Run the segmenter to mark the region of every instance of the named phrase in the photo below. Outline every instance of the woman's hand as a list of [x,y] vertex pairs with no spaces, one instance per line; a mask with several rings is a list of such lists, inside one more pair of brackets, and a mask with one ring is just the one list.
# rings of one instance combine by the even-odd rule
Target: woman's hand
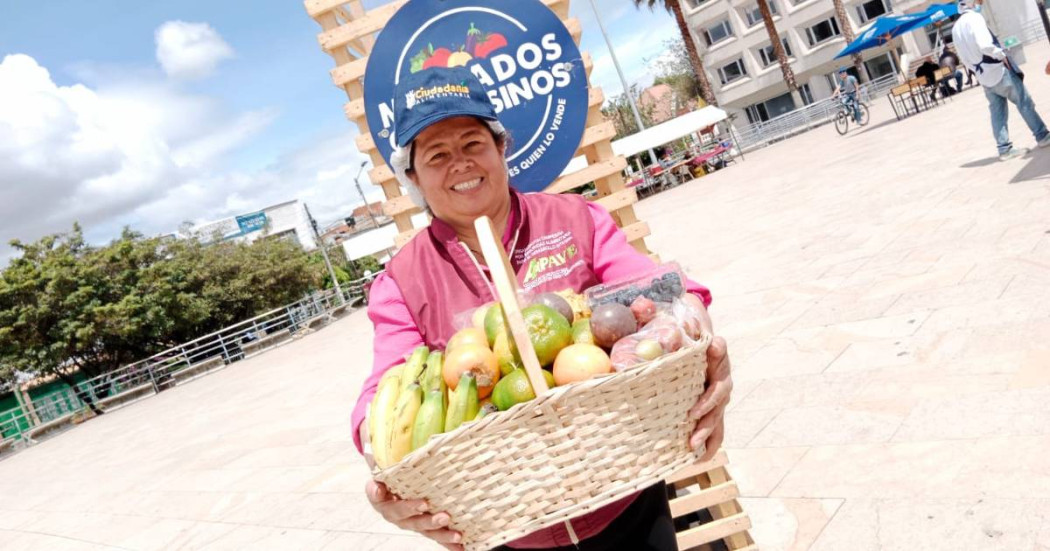
[[[705,461],[711,459],[721,446],[724,438],[724,417],[732,389],[731,366],[725,339],[715,336],[707,349],[707,361],[706,386],[705,390],[689,413],[690,417],[698,422],[690,438],[690,447],[695,449],[704,443],[706,451],[700,460]],[[712,322],[701,301],[693,295],[686,295],[686,299],[695,305],[699,304],[701,315],[700,321],[704,331],[713,334]]]
[[706,448],[701,460],[705,461],[711,459],[719,449],[724,439],[724,417],[732,389],[731,369],[725,340],[720,337],[714,337],[707,351],[707,383],[705,391],[690,411],[690,418],[698,421],[690,440],[690,445],[694,450],[701,444],[705,444]]
[[403,500],[389,492],[384,484],[371,480],[366,484],[366,494],[371,505],[389,522],[403,529],[418,532],[424,536],[433,540],[450,550],[462,550],[463,546],[459,544],[462,537],[460,533],[447,528],[451,517],[446,513],[429,514],[426,502],[422,500]]

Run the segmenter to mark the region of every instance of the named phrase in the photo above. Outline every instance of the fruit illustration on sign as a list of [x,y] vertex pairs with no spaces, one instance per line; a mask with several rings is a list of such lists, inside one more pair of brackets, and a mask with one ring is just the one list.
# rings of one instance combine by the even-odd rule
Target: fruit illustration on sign
[[480,38],[474,50],[475,57],[480,58],[485,58],[491,53],[499,49],[508,45],[507,39],[501,33],[489,33]]
[[448,49],[443,47],[435,49],[432,44],[428,44],[425,48],[422,49],[414,56],[410,59],[411,64],[410,71],[413,73],[434,67],[446,67],[449,59],[453,52]]
[[447,67],[466,66],[469,61],[474,58],[468,53],[464,51],[457,51],[449,56],[447,60]]
[[481,30],[476,28],[473,22],[472,22],[467,32],[465,47],[466,52],[472,55],[476,55],[476,48],[479,38],[482,34]]

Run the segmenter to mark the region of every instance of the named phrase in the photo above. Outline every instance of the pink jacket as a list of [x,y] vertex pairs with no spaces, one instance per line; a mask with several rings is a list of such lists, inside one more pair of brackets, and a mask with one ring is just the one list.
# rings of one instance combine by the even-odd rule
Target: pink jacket
[[[454,330],[451,324],[451,315],[493,300],[485,267],[475,265],[468,252],[455,241],[454,233],[441,220],[434,220],[430,229],[417,236],[388,266],[388,271],[377,278],[370,289],[369,316],[375,328],[373,373],[365,382],[352,415],[353,439],[358,449],[362,450],[359,429],[382,374],[392,366],[402,362],[415,347],[425,344],[433,349],[442,349]],[[596,282],[616,280],[650,268],[653,261],[629,245],[609,214],[599,206],[574,196],[535,194],[524,195],[513,192],[513,209],[503,239],[520,281],[528,281],[539,292],[573,287],[578,293]],[[590,240],[575,238],[585,265],[574,264],[575,270],[561,270],[562,279],[547,277],[545,281],[538,281],[529,256],[533,250],[543,251],[554,235],[591,232]],[[629,497],[572,521],[575,536],[581,540],[596,535],[629,506],[635,496]],[[514,548],[539,548],[570,545],[572,541],[565,525],[557,525],[511,543]],[[689,280],[686,288],[708,304],[711,300],[709,290]],[[434,281],[437,274],[447,275],[448,281]],[[421,273],[428,274],[426,278],[410,277]],[[564,226],[568,231],[551,231]]]

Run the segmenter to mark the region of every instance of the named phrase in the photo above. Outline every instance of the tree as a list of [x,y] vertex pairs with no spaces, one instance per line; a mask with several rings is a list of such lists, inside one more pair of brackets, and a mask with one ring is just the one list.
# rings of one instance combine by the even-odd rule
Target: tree
[[645,59],[646,64],[653,68],[656,75],[654,85],[665,84],[671,87],[677,97],[693,99],[704,101],[701,83],[694,72],[684,40],[680,37],[675,37],[664,40],[663,44],[665,49],[657,58]]
[[[848,44],[855,40],[855,34],[844,4],[842,0],[832,0],[834,7],[836,19],[837,19],[844,38]],[[862,83],[868,81],[866,72],[864,68],[862,59],[859,53],[856,53],[851,56],[859,78]]]
[[700,56],[688,25],[685,19],[679,0],[632,0],[637,8],[645,4],[651,11],[658,4],[662,4],[665,9],[674,15],[676,22],[690,61],[692,70],[700,86],[702,96],[706,103],[712,105],[719,105],[705,70]]
[[634,101],[644,126],[649,127],[654,123],[653,114],[655,107],[652,103],[636,102],[634,98],[638,98],[639,92],[637,84],[631,84],[629,88],[629,93],[620,94],[610,99],[602,109],[604,115],[613,121],[617,131],[616,138],[617,139],[637,133],[639,129],[630,104]]
[[771,11],[767,0],[757,0],[758,7],[768,34],[774,54],[781,69],[782,74],[796,108],[801,107],[803,103],[795,75],[792,69],[781,39],[775,25]]
[[[308,268],[309,257],[296,245],[282,240],[262,239],[251,245],[229,242],[206,245],[195,239],[146,238],[128,229],[107,246],[91,247],[85,243],[80,227],[75,225],[70,233],[46,236],[34,243],[11,242],[20,253],[0,275],[0,361],[9,376],[15,369],[35,376],[54,375],[73,387],[72,372],[79,371],[90,379],[299,298],[318,283]],[[82,400],[95,410],[90,396],[80,395]]]

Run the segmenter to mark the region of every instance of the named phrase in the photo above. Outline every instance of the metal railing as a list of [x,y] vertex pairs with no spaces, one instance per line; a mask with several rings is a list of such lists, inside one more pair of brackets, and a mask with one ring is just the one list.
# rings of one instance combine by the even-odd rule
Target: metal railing
[[262,352],[302,335],[311,328],[330,322],[338,311],[349,309],[362,300],[363,278],[344,286],[342,303],[335,290],[314,293],[298,301],[176,346],[144,359],[81,382],[72,387],[31,399],[30,407],[35,414],[36,419],[21,407],[0,413],[0,442],[13,439],[27,441],[27,434],[40,424],[46,424],[85,410],[89,402],[97,404],[107,398],[118,397],[127,392],[142,389],[155,394],[172,387],[180,374],[192,369],[209,367],[201,364],[229,364]]
[[[808,105],[772,119],[736,129],[737,145],[740,150],[747,151],[766,146],[807,131],[830,122],[840,109],[840,101],[831,97]],[[859,89],[860,100],[865,103],[870,103],[875,98],[880,97],[899,84],[896,75],[890,74],[864,84]]]

